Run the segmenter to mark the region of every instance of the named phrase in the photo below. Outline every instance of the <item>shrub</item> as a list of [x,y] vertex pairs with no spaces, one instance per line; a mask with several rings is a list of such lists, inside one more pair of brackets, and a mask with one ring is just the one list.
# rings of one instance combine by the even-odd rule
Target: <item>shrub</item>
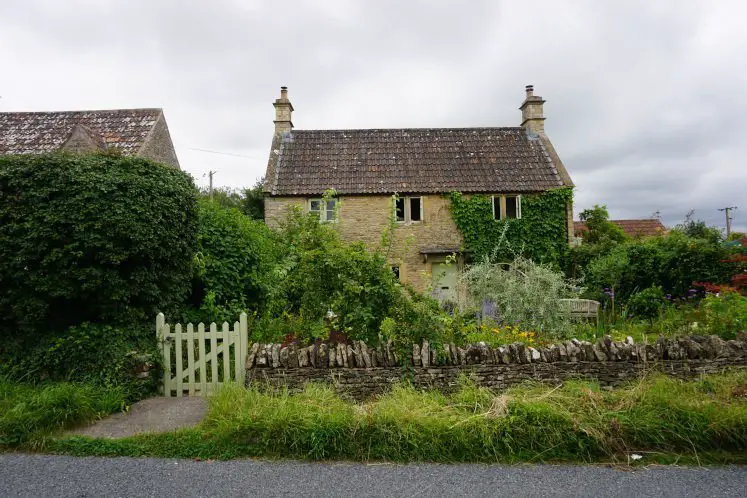
[[654,286],[660,286],[665,294],[682,298],[687,297],[694,282],[727,282],[733,272],[733,264],[723,262],[730,254],[730,249],[706,239],[696,239],[689,237],[678,231],[674,231],[668,235],[624,243],[617,246],[607,255],[594,259],[589,265],[585,274],[589,297],[600,298],[601,288],[612,287],[618,300],[624,302],[638,291]]
[[192,179],[185,172],[142,159],[100,155],[54,155],[0,156],[0,280],[4,284],[0,299],[0,337],[26,340],[45,333],[55,333],[86,321],[116,324],[151,319],[159,311],[176,310],[189,292],[197,228],[196,191]]
[[292,210],[279,233],[279,243],[285,253],[279,264],[278,280],[274,287],[272,301],[268,308],[269,317],[276,320],[287,320],[289,316],[299,318],[297,330],[292,331],[297,337],[306,338],[317,337],[325,332],[325,322],[330,328],[344,333],[351,339],[361,339],[373,344],[377,341],[381,322],[398,300],[402,292],[382,255],[368,250],[361,244],[345,245],[331,227],[322,223],[313,215],[305,215]]
[[628,302],[628,308],[634,316],[651,320],[659,315],[667,303],[664,293],[660,286],[652,286],[633,295]]
[[737,331],[738,332],[747,330],[747,297],[738,294],[733,292],[726,292],[719,295],[710,294],[702,301],[695,315],[695,320],[705,328],[705,333],[718,335],[725,339],[734,339]]
[[[154,393],[159,379],[159,356],[155,346],[155,332],[151,328],[141,329],[134,327],[114,327],[106,325],[83,323],[46,339],[32,348],[13,351],[14,355],[6,360],[5,368],[0,367],[0,373],[12,378],[81,382],[98,385],[107,388],[117,388],[130,400],[138,400]],[[137,369],[143,363],[151,364],[151,376],[137,379]]]
[[[220,319],[220,308],[226,308],[232,311],[248,310],[254,311],[262,308],[271,292],[275,278],[276,246],[271,232],[263,223],[249,218],[235,208],[225,207],[207,199],[200,199],[199,204],[199,221],[197,263],[197,272],[191,299],[194,306],[202,306],[199,312],[188,318],[195,321]],[[235,315],[230,319],[235,320]]]
[[464,287],[468,300],[465,304],[473,307],[486,302],[494,303],[497,307],[496,323],[518,325],[526,329],[530,329],[545,337],[561,334],[570,327],[571,318],[567,308],[559,299],[572,297],[577,294],[574,286],[564,279],[563,274],[546,266],[518,256],[511,263],[494,263],[486,259],[470,267],[462,274],[460,285]]

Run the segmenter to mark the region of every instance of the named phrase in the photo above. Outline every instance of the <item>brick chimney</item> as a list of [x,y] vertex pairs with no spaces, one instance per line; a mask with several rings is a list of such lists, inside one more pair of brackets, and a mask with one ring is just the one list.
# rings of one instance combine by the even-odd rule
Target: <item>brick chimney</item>
[[275,100],[273,104],[275,108],[275,119],[274,121],[276,134],[290,133],[293,128],[293,125],[291,120],[291,116],[294,109],[288,97],[288,92],[287,87],[283,86],[282,85],[280,98]]
[[535,96],[533,85],[528,85],[525,87],[526,93],[526,97],[519,109],[522,111],[522,121],[521,126],[531,135],[539,135],[544,134],[544,122],[545,118],[543,114],[543,105],[545,101],[539,96]]

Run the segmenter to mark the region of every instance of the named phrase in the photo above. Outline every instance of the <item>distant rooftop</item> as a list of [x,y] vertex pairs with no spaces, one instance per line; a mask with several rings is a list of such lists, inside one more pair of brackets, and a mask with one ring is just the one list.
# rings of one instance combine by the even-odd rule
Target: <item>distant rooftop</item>
[[[667,228],[663,225],[659,219],[630,219],[628,220],[608,220],[618,226],[628,235],[635,238],[649,236],[661,235],[667,232]],[[574,221],[574,230],[577,235],[587,230],[585,223],[582,221]]]

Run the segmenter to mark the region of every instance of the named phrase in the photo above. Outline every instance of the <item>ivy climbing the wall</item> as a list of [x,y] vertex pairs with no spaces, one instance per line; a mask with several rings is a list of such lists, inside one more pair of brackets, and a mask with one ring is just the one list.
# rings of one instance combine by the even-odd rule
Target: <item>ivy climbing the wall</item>
[[511,259],[512,255],[518,253],[535,261],[559,266],[563,264],[568,252],[567,218],[566,207],[572,199],[572,188],[565,187],[534,194],[524,194],[521,198],[521,219],[494,220],[490,195],[464,195],[458,191],[450,194],[452,215],[457,226],[464,236],[465,248],[474,260],[493,255],[499,259]]

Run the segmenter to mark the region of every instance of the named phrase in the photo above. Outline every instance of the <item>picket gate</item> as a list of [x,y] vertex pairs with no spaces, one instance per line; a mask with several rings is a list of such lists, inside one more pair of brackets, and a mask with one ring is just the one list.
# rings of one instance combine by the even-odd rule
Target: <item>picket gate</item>
[[213,393],[226,382],[237,382],[243,385],[246,375],[245,365],[248,349],[248,336],[247,315],[243,312],[231,330],[228,322],[224,322],[220,331],[215,323],[210,323],[208,331],[202,322],[195,328],[191,322],[184,327],[180,323],[172,326],[166,322],[163,313],[158,313],[156,320],[156,332],[159,349],[162,355],[164,370],[162,389],[164,396],[206,396]]

